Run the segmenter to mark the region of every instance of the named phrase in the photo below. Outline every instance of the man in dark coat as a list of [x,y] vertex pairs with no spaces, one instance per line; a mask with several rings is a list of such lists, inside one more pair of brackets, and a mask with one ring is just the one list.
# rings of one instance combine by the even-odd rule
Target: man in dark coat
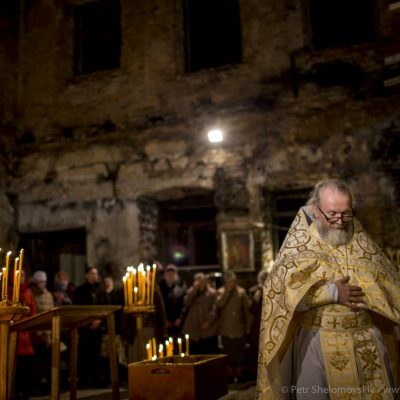
[[[100,377],[99,370],[102,334],[101,327],[101,320],[95,320],[88,325],[79,329],[78,358],[78,367],[79,387],[83,388],[100,386],[99,377]],[[85,277],[85,283],[76,288],[74,299],[74,305],[97,305],[97,294],[99,287],[99,275],[96,267],[90,267],[86,270]]]

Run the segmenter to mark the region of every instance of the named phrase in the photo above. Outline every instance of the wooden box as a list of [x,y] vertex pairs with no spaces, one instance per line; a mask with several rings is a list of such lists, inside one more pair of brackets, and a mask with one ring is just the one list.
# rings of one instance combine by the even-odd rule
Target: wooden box
[[154,361],[145,361],[129,364],[129,400],[211,400],[220,398],[228,392],[227,376],[226,369],[226,355],[192,355],[184,357],[175,356],[161,358]]

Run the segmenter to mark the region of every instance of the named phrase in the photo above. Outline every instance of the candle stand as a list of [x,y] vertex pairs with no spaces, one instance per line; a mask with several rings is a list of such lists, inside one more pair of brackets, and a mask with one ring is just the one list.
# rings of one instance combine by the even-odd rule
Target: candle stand
[[137,338],[138,354],[139,360],[143,360],[146,356],[145,349],[145,343],[143,331],[143,318],[144,314],[150,314],[155,312],[155,308],[154,305],[148,305],[132,304],[124,307],[124,312],[128,314],[133,314],[136,320]]
[[10,335],[10,325],[12,325],[14,321],[21,319],[23,315],[29,313],[30,308],[18,305],[3,305],[3,303],[7,303],[7,299],[0,304],[0,400],[7,400],[11,399],[12,391],[12,383],[14,371],[14,366],[12,360],[14,361],[17,342],[17,335]]

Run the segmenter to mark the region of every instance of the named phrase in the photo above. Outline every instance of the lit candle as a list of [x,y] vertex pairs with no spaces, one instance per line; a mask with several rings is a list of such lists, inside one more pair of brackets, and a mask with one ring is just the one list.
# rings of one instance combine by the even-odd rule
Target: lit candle
[[185,353],[182,352],[180,355],[181,357],[185,357]]
[[127,283],[128,301],[129,305],[132,305],[133,303],[133,291],[132,280],[132,276],[130,272],[130,270],[128,267],[127,279]]
[[135,287],[137,286],[136,277],[137,272],[135,268],[132,267],[132,271],[131,269],[133,282],[132,284],[134,288]]
[[153,264],[152,269],[152,274],[151,291],[151,299],[150,303],[153,304],[154,304],[154,292],[155,286],[156,268],[156,264]]
[[20,251],[19,260],[19,264],[18,271],[19,269],[18,280],[18,293],[19,293],[21,281],[22,271],[23,263],[23,259],[24,251],[22,248]]
[[182,339],[180,338],[177,339],[178,345],[178,350],[179,348],[178,353],[178,354],[182,354]]
[[137,275],[138,285],[138,297],[139,303],[141,302],[142,292],[143,291],[142,286],[142,273],[143,268],[142,264],[140,264],[137,271],[138,277]]
[[14,272],[14,280],[13,295],[12,300],[13,302],[17,302],[19,297],[18,278],[18,275],[19,271],[17,270],[15,271]]
[[138,300],[138,287],[134,287],[134,304],[137,304]]
[[6,285],[6,269],[4,266],[2,269],[2,283],[1,298],[0,300],[3,300],[5,298],[6,288],[5,283]]
[[18,273],[17,275],[18,267],[18,263],[19,259],[17,256],[14,261],[14,271],[13,278],[14,276],[13,286],[13,290],[12,301],[15,302],[17,301],[18,294],[17,290],[18,282]]
[[6,256],[6,268],[4,276],[5,276],[5,290],[4,297],[7,298],[8,296],[8,284],[9,266],[9,259],[12,252],[10,251],[9,251]]
[[160,344],[159,347],[159,356],[161,359],[164,355],[163,348],[163,344]]
[[151,360],[152,356],[151,347],[150,343],[147,343],[146,346],[147,356],[147,360]]
[[127,278],[126,274],[123,278],[124,294],[125,305],[128,306],[128,300],[127,283]]
[[152,361],[153,361],[157,360],[157,356],[155,355],[152,356]]
[[170,356],[170,343],[167,339],[165,342],[165,354],[167,357]]
[[24,249],[22,249],[20,250],[19,261],[19,269],[21,272],[22,268],[23,258],[24,253]]
[[145,299],[146,304],[150,305],[151,298],[150,297],[150,267],[149,264],[146,268],[146,301]]
[[141,301],[143,305],[145,303],[146,287],[145,289],[146,274],[144,270],[144,268],[141,272],[141,274],[142,280],[141,278],[142,285],[140,295]]
[[174,352],[174,349],[173,338],[171,337],[170,336],[168,340],[170,344],[170,356],[173,356]]
[[189,334],[185,334],[185,343],[186,341],[185,345],[186,343],[185,352],[186,356],[189,356]]

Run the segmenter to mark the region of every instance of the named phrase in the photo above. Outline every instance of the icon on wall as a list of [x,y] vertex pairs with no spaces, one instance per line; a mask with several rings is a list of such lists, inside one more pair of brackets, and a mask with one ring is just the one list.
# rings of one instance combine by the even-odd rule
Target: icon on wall
[[222,244],[223,264],[224,270],[241,271],[254,271],[254,243],[253,232],[249,230],[244,231],[231,231],[222,233]]

